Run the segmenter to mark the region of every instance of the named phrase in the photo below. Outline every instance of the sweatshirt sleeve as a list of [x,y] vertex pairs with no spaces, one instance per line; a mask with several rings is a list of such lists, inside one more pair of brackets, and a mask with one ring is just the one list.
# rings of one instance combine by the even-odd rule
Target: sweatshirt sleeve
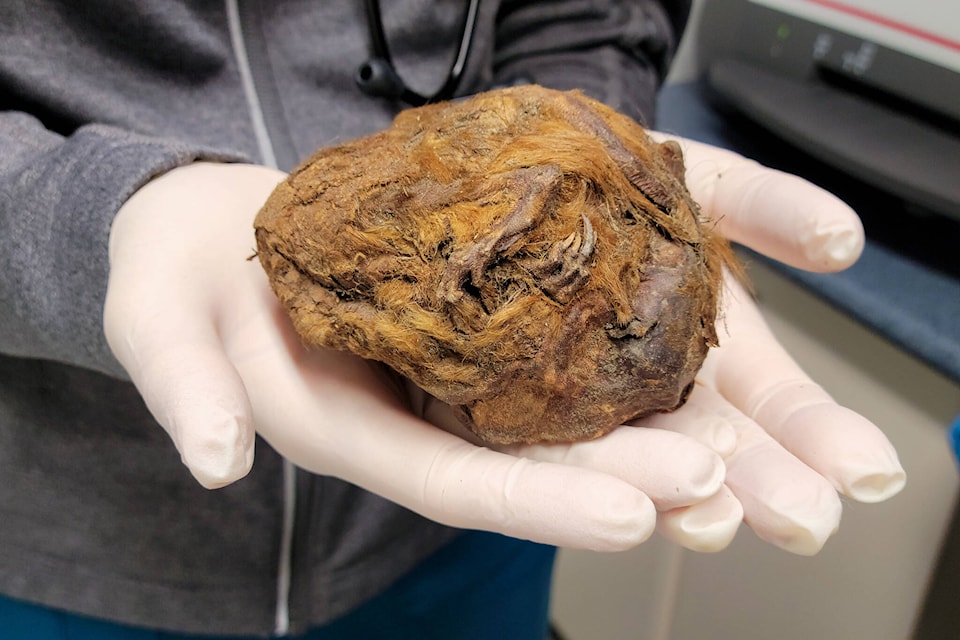
[[653,125],[655,96],[674,54],[689,11],[690,2],[657,2],[653,0],[560,0],[552,2],[529,0],[503,0],[497,19],[494,59],[494,82],[501,85],[522,82],[533,82],[556,89],[578,89],[649,126]]
[[54,360],[119,376],[126,376],[110,352],[102,330],[102,311],[109,268],[107,249],[112,219],[124,201],[151,177],[198,159],[231,160],[211,151],[176,142],[159,140],[103,125],[86,125],[63,137],[46,129],[40,121],[24,112],[0,112],[0,238],[4,239],[0,251],[0,352],[7,355]]

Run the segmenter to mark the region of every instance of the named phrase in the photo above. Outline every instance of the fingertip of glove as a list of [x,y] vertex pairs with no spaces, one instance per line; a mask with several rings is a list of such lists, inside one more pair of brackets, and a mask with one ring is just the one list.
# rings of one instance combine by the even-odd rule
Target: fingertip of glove
[[898,494],[904,487],[906,483],[906,473],[901,469],[888,472],[880,472],[863,475],[849,483],[843,490],[846,495],[860,502],[867,503],[876,503],[884,501]]
[[740,520],[713,522],[709,526],[689,529],[682,526],[678,530],[672,531],[666,536],[671,540],[689,550],[700,553],[717,553],[727,548],[734,538],[739,528]]
[[893,446],[881,431],[872,423],[852,410],[829,403],[819,403],[794,412],[783,431],[781,441],[809,466],[828,479],[839,492],[862,503],[880,503],[898,494],[906,485],[906,475]]
[[736,430],[730,422],[718,416],[715,420],[716,424],[709,434],[709,439],[704,442],[721,457],[729,456],[735,451],[738,439]]
[[725,490],[701,504],[660,514],[657,527],[665,537],[690,550],[705,553],[719,552],[729,546],[738,530],[744,514],[742,505],[730,492]]
[[757,532],[763,531],[761,537],[771,543],[793,554],[804,556],[813,556],[820,552],[828,540],[838,531],[842,509],[839,498],[835,493],[832,500],[828,500],[815,509],[809,509],[804,512],[793,513],[789,511],[782,511],[774,517],[778,521],[775,525],[761,529],[751,525]]
[[727,470],[724,462],[720,455],[712,451],[709,451],[708,463],[704,469],[704,473],[698,486],[701,491],[700,499],[704,499],[714,495],[719,491],[724,482]]
[[684,463],[689,467],[688,474],[683,482],[679,482],[668,491],[661,489],[655,494],[651,492],[651,496],[660,510],[676,508],[700,503],[716,495],[723,486],[727,471],[726,465],[720,455],[709,449],[701,449],[699,457],[692,453]]
[[769,541],[784,550],[797,555],[809,557],[817,555],[823,548],[827,540],[837,531],[836,527],[826,532],[814,530],[804,526],[797,526],[792,528],[779,530],[777,537]]
[[824,272],[829,272],[841,270],[850,266],[858,259],[864,248],[864,238],[862,233],[855,229],[844,228],[821,231],[805,244],[804,251],[806,257],[810,264],[810,268]]
[[252,467],[254,455],[254,448],[250,429],[244,425],[242,419],[230,418],[215,427],[207,425],[202,429],[185,435],[180,444],[182,461],[201,485],[208,489],[222,488],[246,476]]
[[906,474],[892,445],[886,441],[881,441],[870,451],[860,451],[861,457],[847,456],[848,461],[846,467],[837,471],[836,476],[841,480],[839,490],[846,495],[862,503],[878,503],[893,497],[902,491],[906,484]]
[[230,455],[208,456],[199,461],[183,458],[184,463],[201,486],[207,489],[218,489],[226,486],[246,476],[252,467],[252,449],[249,454],[238,456]]
[[596,528],[584,538],[589,541],[585,544],[574,544],[596,551],[624,551],[637,546],[648,540],[655,530],[657,516],[652,501],[641,492],[633,492],[633,496],[622,496],[617,500],[598,501],[595,505]]

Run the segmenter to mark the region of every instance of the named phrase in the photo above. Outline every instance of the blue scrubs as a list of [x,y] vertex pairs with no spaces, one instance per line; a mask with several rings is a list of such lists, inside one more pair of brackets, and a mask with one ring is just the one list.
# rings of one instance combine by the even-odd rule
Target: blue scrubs
[[[485,532],[467,532],[433,555],[378,596],[351,613],[301,636],[296,640],[503,640],[544,640],[548,633],[549,594],[555,548]],[[249,640],[233,637],[194,636],[161,632],[110,623],[0,597],[0,637],[7,640]]]

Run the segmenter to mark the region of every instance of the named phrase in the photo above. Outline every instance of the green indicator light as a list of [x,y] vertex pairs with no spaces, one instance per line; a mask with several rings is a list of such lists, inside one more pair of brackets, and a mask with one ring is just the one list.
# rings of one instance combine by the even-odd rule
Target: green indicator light
[[790,27],[785,24],[781,24],[778,28],[776,34],[778,39],[785,40],[790,34]]

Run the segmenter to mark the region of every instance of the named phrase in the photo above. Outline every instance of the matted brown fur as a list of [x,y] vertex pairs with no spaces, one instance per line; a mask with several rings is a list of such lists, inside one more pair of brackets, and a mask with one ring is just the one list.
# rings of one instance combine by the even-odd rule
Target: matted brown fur
[[715,327],[722,267],[729,255],[728,245],[711,234],[683,184],[683,161],[676,143],[655,144],[636,122],[579,93],[525,86],[489,92],[464,101],[425,106],[400,113],[388,130],[316,153],[279,185],[255,220],[258,256],[278,297],[307,345],[343,349],[386,364],[438,398],[458,407],[465,423],[484,440],[497,443],[583,440],[600,436],[628,419],[681,406],[710,345],[716,344]]

